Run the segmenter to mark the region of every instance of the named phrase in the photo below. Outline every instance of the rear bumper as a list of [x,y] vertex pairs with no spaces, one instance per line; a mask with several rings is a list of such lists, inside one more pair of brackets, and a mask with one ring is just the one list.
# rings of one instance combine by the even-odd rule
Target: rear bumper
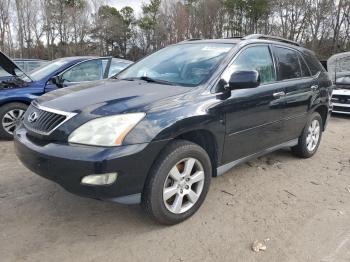
[[[33,139],[28,138],[25,128],[18,128],[14,135],[15,150],[18,157],[25,166],[35,173],[50,180],[54,181],[70,192],[82,196],[97,199],[110,200],[118,202],[131,203],[139,202],[141,193],[149,171],[160,150],[164,147],[167,141],[163,141],[110,148],[96,147],[75,145],[54,143],[42,144],[35,143]],[[85,176],[93,174],[98,174],[111,173],[117,171],[118,177],[115,183],[107,186],[93,186],[81,184],[81,179]]]

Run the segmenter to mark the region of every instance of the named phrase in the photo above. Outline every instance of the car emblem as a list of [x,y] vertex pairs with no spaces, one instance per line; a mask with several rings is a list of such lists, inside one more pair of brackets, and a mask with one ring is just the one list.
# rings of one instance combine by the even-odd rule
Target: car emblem
[[30,123],[34,123],[38,118],[39,117],[37,112],[32,112],[28,117],[28,122]]

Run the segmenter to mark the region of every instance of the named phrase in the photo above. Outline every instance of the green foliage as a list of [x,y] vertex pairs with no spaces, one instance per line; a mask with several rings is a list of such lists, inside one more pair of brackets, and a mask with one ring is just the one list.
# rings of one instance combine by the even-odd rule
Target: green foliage
[[142,9],[143,13],[143,17],[139,20],[139,25],[142,30],[154,30],[154,29],[157,24],[157,15],[158,15],[161,2],[161,0],[151,0],[151,2],[147,5],[143,5]]
[[76,8],[81,9],[86,7],[87,5],[87,1],[85,0],[65,0],[64,2],[65,6],[73,8]]
[[224,2],[223,3],[226,9],[233,13],[237,12],[237,10],[241,10],[245,14],[248,19],[253,19],[251,20],[256,21],[258,20],[263,16],[270,13],[271,11],[270,1],[268,0],[224,0]]
[[134,10],[131,7],[127,6],[125,7],[120,10],[120,13],[124,21],[127,25],[131,25],[135,20]]
[[161,2],[161,0],[151,0],[149,4],[147,5],[143,5],[142,10],[144,15],[154,17],[158,14]]
[[104,5],[100,7],[98,11],[98,15],[100,19],[107,19],[120,18],[121,16],[119,12],[116,8],[106,5]]
[[125,57],[127,50],[127,46],[133,39],[134,35],[134,31],[135,19],[134,10],[130,7],[125,7],[119,11],[116,8],[106,5],[100,6],[96,15],[96,23],[92,31],[92,37],[100,40],[103,51],[106,54]]
[[228,9],[226,10],[235,11],[238,9],[244,9],[244,8],[246,4],[246,0],[224,0],[224,6]]
[[267,15],[271,12],[270,1],[268,0],[246,0],[244,5],[245,7],[246,14],[248,19],[250,19],[255,22],[256,22],[261,18]]

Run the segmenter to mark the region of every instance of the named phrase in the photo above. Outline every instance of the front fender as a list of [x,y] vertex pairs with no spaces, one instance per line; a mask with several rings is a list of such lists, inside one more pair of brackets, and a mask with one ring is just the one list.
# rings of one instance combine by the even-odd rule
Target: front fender
[[134,144],[147,143],[157,141],[169,140],[174,139],[184,134],[195,131],[206,131],[213,135],[216,143],[213,147],[217,146],[218,152],[222,152],[224,143],[225,133],[225,126],[222,120],[224,119],[216,108],[216,105],[220,102],[215,95],[210,94],[204,97],[194,99],[190,99],[186,101],[168,101],[166,108],[161,106],[154,107],[149,111],[144,119],[128,134],[124,140],[123,144]]
[[0,90],[0,106],[8,103],[15,102],[20,102],[28,104],[34,99],[43,94],[43,88],[41,87],[25,87],[23,88],[16,88],[12,89]]

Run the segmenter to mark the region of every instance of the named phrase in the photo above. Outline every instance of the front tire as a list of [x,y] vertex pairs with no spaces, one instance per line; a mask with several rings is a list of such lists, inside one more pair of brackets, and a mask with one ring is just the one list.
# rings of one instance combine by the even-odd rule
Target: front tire
[[158,222],[162,224],[170,225],[179,223],[185,220],[194,214],[202,204],[208,191],[212,174],[212,168],[210,159],[205,150],[198,145],[188,141],[182,140],[176,140],[168,145],[161,153],[153,167],[146,183],[142,197],[142,204],[147,213]]
[[14,132],[17,121],[21,120],[28,106],[26,104],[20,103],[10,103],[3,105],[0,109],[0,138],[4,139],[9,140],[13,139],[13,132]]
[[304,158],[309,158],[313,156],[316,152],[319,146],[321,140],[322,134],[322,130],[323,122],[321,117],[319,113],[315,112],[311,115],[311,116],[304,129],[301,136],[300,136],[298,141],[298,145],[292,148],[292,150],[293,154],[299,157]]

